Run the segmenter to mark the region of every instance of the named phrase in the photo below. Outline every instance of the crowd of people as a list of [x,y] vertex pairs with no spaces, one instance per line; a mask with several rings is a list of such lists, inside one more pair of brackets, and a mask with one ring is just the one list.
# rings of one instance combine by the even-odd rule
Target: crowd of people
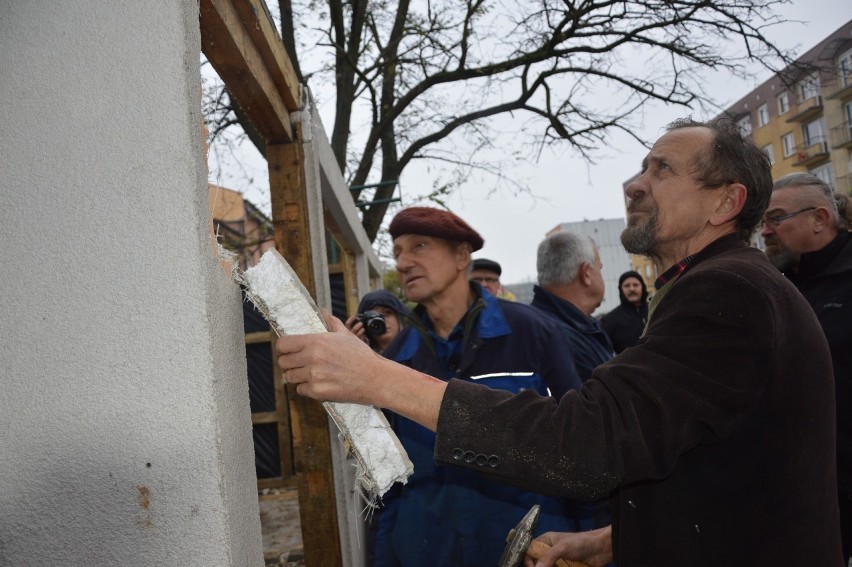
[[[369,534],[370,566],[497,565],[508,532],[534,504],[540,505],[539,538],[552,547],[536,562],[528,556],[526,566],[552,566],[559,557],[601,566],[800,564],[841,567],[852,560],[852,418],[843,411],[852,400],[852,250],[848,201],[812,174],[795,174],[773,181],[767,155],[729,121],[671,123],[644,160],[641,174],[627,185],[628,219],[621,241],[627,252],[649,256],[659,272],[652,296],[639,272],[625,272],[618,281],[620,305],[599,320],[592,316],[605,294],[598,245],[588,236],[562,232],[545,238],[537,248],[538,281],[531,306],[505,300],[499,262],[473,256],[485,239],[457,214],[429,207],[403,208],[389,226],[401,290],[413,310],[388,291],[370,292],[346,324],[330,319],[334,333],[283,337],[275,344],[285,378],[300,394],[324,400],[366,403],[383,408],[415,467],[413,476],[387,493]],[[386,318],[380,335],[368,328],[370,311]],[[758,229],[766,244],[765,253],[748,245]]]

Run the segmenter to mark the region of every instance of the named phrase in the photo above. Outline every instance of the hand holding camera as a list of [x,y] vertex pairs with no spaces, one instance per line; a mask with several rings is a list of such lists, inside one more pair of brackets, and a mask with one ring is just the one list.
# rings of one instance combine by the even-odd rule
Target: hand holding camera
[[362,323],[367,335],[372,338],[379,337],[387,332],[387,326],[384,316],[380,313],[374,310],[369,310],[356,315],[356,320]]
[[374,339],[383,335],[387,332],[387,327],[384,315],[374,310],[368,310],[351,317],[347,320],[345,324],[347,328],[364,341],[369,343],[370,339]]

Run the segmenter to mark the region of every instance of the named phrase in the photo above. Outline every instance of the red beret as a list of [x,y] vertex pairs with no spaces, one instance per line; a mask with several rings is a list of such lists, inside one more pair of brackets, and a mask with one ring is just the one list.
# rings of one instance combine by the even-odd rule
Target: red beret
[[403,234],[411,234],[435,237],[447,240],[470,243],[474,252],[481,249],[484,243],[483,238],[461,218],[451,212],[431,207],[410,207],[399,212],[390,223],[389,232],[394,239]]

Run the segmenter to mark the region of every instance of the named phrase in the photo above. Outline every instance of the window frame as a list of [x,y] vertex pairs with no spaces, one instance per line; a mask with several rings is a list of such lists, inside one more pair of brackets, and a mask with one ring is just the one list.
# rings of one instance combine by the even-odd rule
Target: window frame
[[770,144],[765,145],[762,149],[769,159],[770,165],[774,165],[776,162],[773,144],[769,143]]
[[[785,158],[789,157],[795,154],[796,152],[795,137],[793,132],[788,132],[782,136],[782,142],[783,154]],[[788,139],[790,143],[788,148]]]
[[778,112],[779,116],[785,114],[790,110],[789,93],[786,89],[776,97]]
[[758,127],[762,127],[768,124],[770,119],[770,115],[767,102],[758,107],[757,111],[758,123]]

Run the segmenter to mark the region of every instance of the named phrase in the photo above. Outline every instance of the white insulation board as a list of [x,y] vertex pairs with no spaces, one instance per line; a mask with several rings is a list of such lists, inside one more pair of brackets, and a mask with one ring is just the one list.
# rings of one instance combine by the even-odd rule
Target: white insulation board
[[[374,407],[357,404],[325,402],[324,407],[346,441],[356,461],[358,486],[368,502],[375,502],[396,482],[405,483],[413,471],[413,466],[403,447],[391,429],[383,413]],[[328,332],[323,319],[312,299],[288,263],[275,249],[266,251],[257,265],[240,274],[234,271],[234,277],[247,287],[249,298],[264,315],[278,335],[319,333]]]

